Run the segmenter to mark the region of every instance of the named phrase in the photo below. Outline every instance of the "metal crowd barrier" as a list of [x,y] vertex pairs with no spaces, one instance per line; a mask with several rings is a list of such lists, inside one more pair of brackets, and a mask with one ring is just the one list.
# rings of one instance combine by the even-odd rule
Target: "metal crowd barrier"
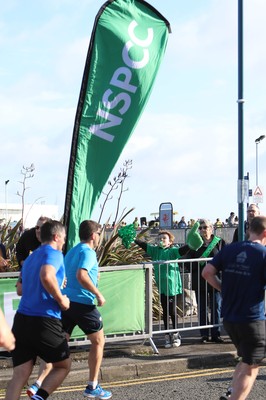
[[[160,298],[161,288],[157,286],[158,294],[154,299],[153,308],[157,310],[156,319],[153,314],[153,322],[154,320],[152,335],[166,334],[191,330],[196,330],[218,326],[218,324],[212,324],[208,323],[200,325],[198,318],[199,316],[198,310],[200,307],[200,303],[197,303],[196,294],[192,285],[192,268],[194,268],[194,274],[195,272],[195,265],[197,265],[196,272],[198,285],[199,285],[201,273],[200,263],[209,261],[212,258],[200,258],[198,259],[185,259],[153,262],[154,266],[158,265],[159,271],[159,277],[160,275],[160,268],[168,268],[169,263],[175,264],[180,271],[183,289],[181,294],[177,295],[175,299],[176,301],[175,307],[176,309],[176,328],[171,327],[173,321],[170,321],[169,310],[169,306],[167,309],[167,318],[169,322],[169,327],[165,329],[163,320],[163,316]],[[211,320],[215,317],[210,314],[210,308],[209,297],[207,291],[207,281],[204,282],[205,287],[203,290],[206,294],[204,299],[207,312],[206,316],[202,319]],[[169,304],[169,296],[167,296],[167,304]]]
[[[128,291],[133,289],[134,295],[139,296],[143,295],[143,322],[140,327],[129,329],[123,327],[108,333],[105,336],[106,341],[110,342],[142,340],[149,340],[154,352],[158,353],[158,350],[153,341],[154,336],[159,335],[185,331],[198,330],[202,328],[210,328],[217,325],[208,324],[200,325],[198,319],[198,308],[201,304],[197,304],[194,288],[192,286],[192,270],[197,264],[197,279],[200,280],[200,263],[210,260],[210,258],[202,258],[198,259],[185,259],[153,262],[154,266],[157,264],[164,265],[168,268],[169,263],[176,263],[176,268],[180,268],[183,289],[182,293],[176,297],[176,327],[172,328],[170,323],[167,329],[164,328],[160,298],[160,294],[161,288],[156,285],[153,278],[153,266],[150,262],[137,265],[113,266],[100,267],[101,272],[105,278],[105,282],[111,286],[106,286],[109,300],[103,308],[100,309],[104,321],[109,318],[114,319],[118,322],[121,315],[120,306],[127,304],[129,312],[133,318],[134,309],[131,305],[132,297]],[[19,272],[11,272],[9,273],[0,273],[0,304],[9,323],[11,326],[15,312],[12,305],[20,300],[15,291],[15,282]],[[131,280],[125,282],[122,275],[116,283],[117,286],[113,287],[112,285],[114,273],[119,273],[123,274],[123,271],[132,271],[132,277],[140,271],[143,271],[142,280],[144,280],[143,284],[131,284]],[[78,333],[70,340],[70,346],[82,346],[90,343],[84,335]],[[11,291],[7,293],[2,293],[1,278],[14,278]],[[205,299],[208,317],[210,320],[209,309],[209,300],[207,295]],[[117,301],[112,304],[112,297],[117,296]],[[128,289],[122,293],[122,287]],[[102,294],[106,297],[105,290]],[[105,310],[106,315],[102,313]],[[109,307],[108,302],[111,303]]]
[[[108,305],[108,299],[103,308],[101,306],[100,311],[103,317],[105,337],[105,342],[117,342],[141,340],[149,340],[151,345],[156,352],[157,350],[152,339],[152,332],[153,328],[152,323],[153,319],[152,310],[152,292],[153,288],[152,281],[152,264],[146,262],[145,264],[117,266],[107,266],[99,268],[101,274],[108,274],[112,275],[113,272],[122,271],[144,271],[144,283],[143,287],[144,293],[139,293],[138,284],[135,283],[136,287],[132,287],[137,297],[143,295],[143,325],[136,330],[128,329],[125,326],[125,332],[117,331],[107,333],[107,324],[103,311],[107,314],[111,314],[115,318],[123,318],[123,317],[119,308],[121,304],[126,303],[128,304],[128,312],[132,321],[134,318],[134,310],[130,305],[132,298],[130,294],[129,287],[126,288],[126,292],[119,297],[119,302],[115,304],[117,308],[107,309]],[[70,346],[82,346],[91,343],[85,336],[74,338],[70,341]],[[125,287],[125,283],[122,279],[119,286],[113,289],[115,295],[119,294],[121,289]],[[102,291],[105,298],[107,294],[103,291]]]
[[[100,267],[101,277],[99,284],[100,289],[107,300],[105,306],[100,308],[104,323],[105,340],[109,342],[143,340],[149,339],[153,347],[152,338],[152,264],[142,265],[110,266]],[[7,272],[5,273],[0,273],[0,305],[10,326],[12,326],[15,313],[19,303],[20,299],[16,292],[15,285],[19,272]],[[73,333],[69,345],[72,346],[83,346],[91,343],[83,333],[83,332],[76,328]],[[135,298],[135,306],[131,303]]]

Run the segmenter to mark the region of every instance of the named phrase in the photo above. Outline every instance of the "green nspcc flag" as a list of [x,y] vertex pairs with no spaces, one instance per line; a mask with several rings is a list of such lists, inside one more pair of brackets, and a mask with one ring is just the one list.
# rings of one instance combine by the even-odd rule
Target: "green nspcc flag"
[[80,222],[90,218],[94,207],[125,145],[132,133],[141,115],[149,97],[166,47],[170,26],[167,20],[154,8],[143,0],[115,0],[106,2],[99,11],[96,17],[88,52],[74,126],[67,185],[64,216],[64,222],[68,229],[67,242],[68,249],[78,242],[78,230]]

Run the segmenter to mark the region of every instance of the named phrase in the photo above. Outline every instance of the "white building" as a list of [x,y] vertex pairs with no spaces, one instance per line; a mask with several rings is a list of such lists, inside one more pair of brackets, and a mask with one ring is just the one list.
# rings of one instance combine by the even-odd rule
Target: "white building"
[[[24,209],[24,228],[30,228],[35,226],[37,221],[40,216],[46,216],[50,218],[58,220],[62,217],[58,215],[59,211],[57,205],[35,204],[25,204]],[[22,217],[22,204],[13,203],[15,204],[10,203],[8,204],[0,203],[0,218],[1,224],[10,221],[11,223],[19,221]]]

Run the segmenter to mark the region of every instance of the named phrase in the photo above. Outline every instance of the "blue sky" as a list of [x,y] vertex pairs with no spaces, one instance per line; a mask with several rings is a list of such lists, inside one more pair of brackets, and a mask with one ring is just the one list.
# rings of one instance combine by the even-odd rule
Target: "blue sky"
[[[237,197],[238,153],[237,90],[237,0],[168,1],[150,0],[151,4],[169,20],[172,29],[165,55],[148,104],[130,140],[126,146],[111,176],[117,174],[125,159],[133,159],[133,165],[122,201],[122,209],[136,207],[131,218],[145,216],[150,220],[150,213],[157,212],[161,202],[170,201],[178,213],[177,220],[184,214],[186,219],[202,217],[214,220],[219,217],[223,220],[229,216],[230,211],[238,212]],[[21,167],[35,164],[35,176],[27,182],[26,203],[33,203],[39,198],[47,204],[57,204],[63,211],[69,157],[75,114],[86,56],[94,19],[103,2],[95,0],[22,0],[12,0],[1,3],[0,20],[0,88],[1,172],[2,189],[0,195],[0,203],[5,201],[5,180],[9,179],[7,194],[8,202],[20,202],[17,191],[21,192]],[[250,187],[255,188],[256,147],[255,139],[266,132],[266,55],[264,39],[266,35],[265,19],[266,13],[266,3],[262,0],[244,1],[244,144],[244,170],[250,174]],[[266,175],[266,139],[259,144],[259,184],[264,192]],[[109,202],[104,219],[116,212],[116,192]],[[93,217],[98,219],[102,198],[96,207]],[[265,211],[263,203],[260,208]]]

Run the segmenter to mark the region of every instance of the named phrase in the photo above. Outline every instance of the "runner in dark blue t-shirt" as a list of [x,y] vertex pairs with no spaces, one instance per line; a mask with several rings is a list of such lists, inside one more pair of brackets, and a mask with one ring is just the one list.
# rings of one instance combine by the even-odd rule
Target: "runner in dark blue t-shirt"
[[[266,335],[265,324],[265,299],[266,277],[266,217],[262,216],[258,216],[253,219],[250,225],[250,234],[249,241],[234,243],[224,247],[204,268],[202,275],[214,288],[221,291],[222,297],[222,309],[223,323],[226,330],[237,349],[238,356],[243,358],[237,366],[233,377],[232,386],[225,396],[220,397],[221,400],[229,398],[233,400],[247,397],[255,381],[260,363],[265,356]],[[221,282],[217,274],[220,270],[222,273],[222,278]]]

